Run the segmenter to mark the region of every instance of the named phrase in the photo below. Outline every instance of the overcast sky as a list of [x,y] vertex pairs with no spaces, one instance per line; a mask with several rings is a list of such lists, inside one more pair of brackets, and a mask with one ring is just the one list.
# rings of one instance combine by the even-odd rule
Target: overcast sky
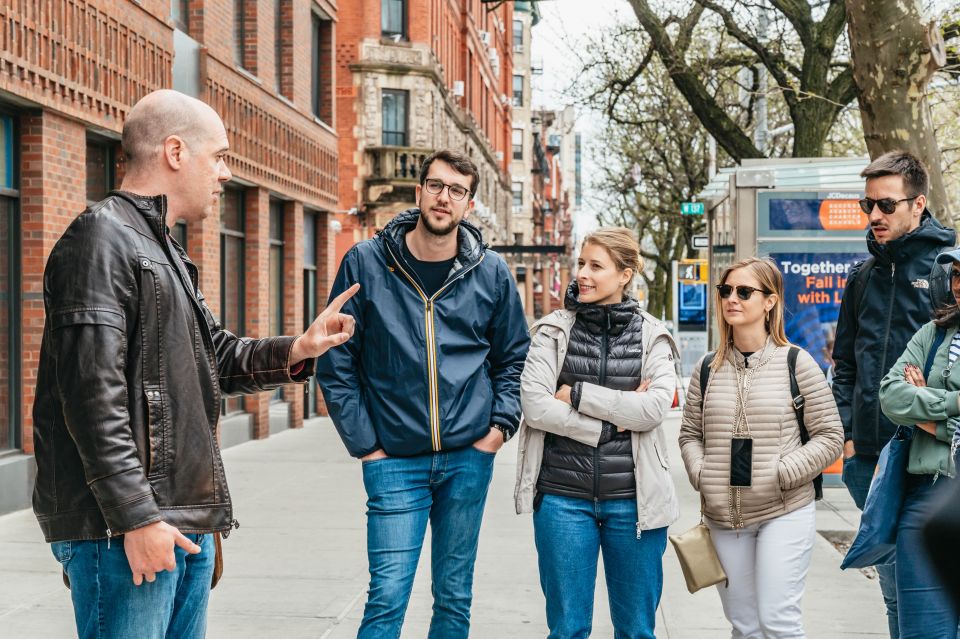
[[[533,103],[536,108],[542,107],[559,109],[572,101],[562,94],[579,73],[579,62],[573,51],[585,37],[615,23],[617,16],[623,19],[635,19],[626,0],[547,0],[538,3],[543,20],[533,29],[532,56],[535,64],[542,63],[544,74],[533,79]],[[590,187],[596,165],[591,146],[592,134],[601,124],[601,119],[595,114],[578,111],[577,129],[582,135],[582,168],[583,206],[577,211],[575,233],[579,237],[595,226],[596,209],[590,206],[597,200]]]

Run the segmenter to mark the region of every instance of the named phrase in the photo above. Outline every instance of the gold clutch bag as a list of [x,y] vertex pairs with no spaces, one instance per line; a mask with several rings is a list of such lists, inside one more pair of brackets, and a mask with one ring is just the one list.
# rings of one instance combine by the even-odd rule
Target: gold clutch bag
[[713,543],[709,528],[702,521],[698,525],[679,535],[670,535],[669,539],[676,552],[689,592],[694,593],[701,589],[726,581],[727,577],[720,562]]

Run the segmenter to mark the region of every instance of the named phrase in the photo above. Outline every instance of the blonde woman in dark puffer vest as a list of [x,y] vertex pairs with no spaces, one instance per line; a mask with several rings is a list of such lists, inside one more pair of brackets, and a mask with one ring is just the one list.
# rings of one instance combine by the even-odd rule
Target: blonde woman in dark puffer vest
[[701,359],[692,375],[679,438],[683,459],[691,484],[703,495],[704,514],[729,583],[717,585],[725,614],[732,625],[734,639],[804,638],[801,614],[801,600],[815,536],[814,478],[842,454],[843,432],[834,398],[816,361],[801,349],[796,360],[796,379],[805,403],[804,421],[811,439],[803,445],[793,408],[788,363],[789,344],[784,333],[782,274],[770,259],[748,258],[727,268],[721,276],[716,299],[720,345],[713,360],[706,389],[700,389]]

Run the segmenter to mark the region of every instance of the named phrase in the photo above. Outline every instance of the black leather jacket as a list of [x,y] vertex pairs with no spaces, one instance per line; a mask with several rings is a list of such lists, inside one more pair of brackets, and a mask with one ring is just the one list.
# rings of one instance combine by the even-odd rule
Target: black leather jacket
[[75,219],[53,249],[44,272],[44,299],[46,314],[33,415],[37,476],[33,499],[34,510],[48,542],[111,537],[162,520],[186,532],[228,531],[234,519],[216,435],[222,395],[269,390],[285,383],[305,381],[312,372],[312,360],[292,379],[288,359],[294,336],[256,340],[239,338],[222,328],[208,308],[197,286],[198,271],[178,245],[167,237],[165,197],[147,198],[116,191]]
[[[573,387],[571,398],[575,408],[579,406],[579,391],[582,383],[587,382],[618,390],[634,390],[640,385],[643,358],[642,335],[643,318],[636,301],[629,298],[617,304],[602,305],[578,303],[578,284],[574,281],[567,290],[564,307],[577,313],[568,344],[568,349],[558,380],[558,386],[565,384]],[[543,459],[537,486],[538,493],[598,500],[633,498],[637,494],[630,432],[618,432],[613,424],[605,422],[599,445],[595,448],[560,435],[550,434],[546,435]]]

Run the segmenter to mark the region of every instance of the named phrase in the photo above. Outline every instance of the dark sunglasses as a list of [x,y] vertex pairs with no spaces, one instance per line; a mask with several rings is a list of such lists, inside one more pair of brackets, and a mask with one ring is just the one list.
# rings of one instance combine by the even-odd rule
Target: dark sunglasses
[[894,213],[899,203],[914,200],[920,195],[896,200],[887,198],[876,200],[869,198],[860,199],[858,202],[863,212],[869,215],[872,211],[875,205],[878,207],[881,213],[889,215]]
[[[743,301],[749,300],[754,292],[760,292],[767,296],[771,292],[766,290],[743,285],[735,287],[736,293],[739,299]],[[734,287],[727,284],[721,284],[716,286],[717,291],[722,299],[727,299],[734,291]]]

